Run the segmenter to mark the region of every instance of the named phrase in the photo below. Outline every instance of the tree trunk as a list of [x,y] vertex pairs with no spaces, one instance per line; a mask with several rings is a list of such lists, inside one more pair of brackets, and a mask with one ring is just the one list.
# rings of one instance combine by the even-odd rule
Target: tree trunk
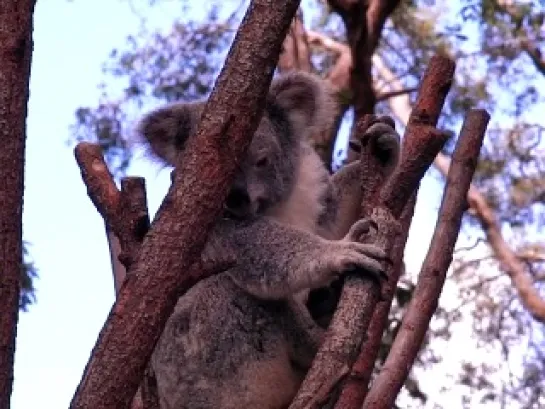
[[16,330],[18,315],[20,291],[20,276],[22,267],[22,210],[23,200],[25,128],[29,90],[30,65],[32,50],[32,19],[35,1],[31,0],[1,0],[0,5],[0,130],[2,147],[0,153],[0,313],[0,409],[8,409],[10,405],[10,397],[12,389]]

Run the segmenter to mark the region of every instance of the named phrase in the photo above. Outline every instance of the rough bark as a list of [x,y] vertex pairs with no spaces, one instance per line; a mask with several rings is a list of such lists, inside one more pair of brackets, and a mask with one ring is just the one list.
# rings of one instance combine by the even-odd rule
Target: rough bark
[[[144,179],[139,177],[126,177],[121,180],[121,191],[118,190],[103,158],[100,146],[84,142],[77,145],[75,152],[76,159],[81,170],[83,180],[86,186],[90,198],[104,219],[109,247],[116,298],[126,277],[126,272],[130,270],[132,263],[136,258],[142,242],[149,229],[149,216],[147,206],[145,183]],[[131,404],[132,409],[159,409],[158,397],[150,394],[155,393],[153,373],[148,366],[142,383]]]
[[340,409],[360,408],[367,393],[372,373],[379,351],[384,331],[388,324],[388,318],[397,285],[403,271],[403,257],[416,202],[417,192],[414,192],[404,209],[400,218],[400,233],[394,242],[391,253],[392,265],[387,273],[388,279],[383,285],[381,298],[377,304],[361,347],[361,352],[346,378],[335,408]]
[[0,151],[0,409],[9,409],[12,389],[16,331],[18,317],[23,248],[22,243],[22,222],[25,142],[26,134],[25,125],[29,92],[29,79],[33,44],[32,37],[32,23],[35,0],[5,0],[0,3],[0,136],[2,144]]
[[277,63],[282,43],[299,4],[298,0],[253,0],[250,5],[202,116],[197,133],[179,159],[174,181],[142,245],[136,262],[132,267],[104,326],[71,404],[71,408],[124,408],[128,406],[137,389],[156,342],[179,296],[202,277],[202,272],[191,268],[198,259],[207,238],[208,232],[219,215],[236,170],[258,125],[274,69]]
[[375,380],[363,405],[363,409],[388,409],[392,407],[401,388],[406,379],[419,351],[431,319],[437,308],[440,295],[446,278],[446,274],[452,260],[452,256],[461,224],[463,213],[467,208],[466,197],[477,163],[489,116],[486,111],[474,110],[467,115],[453,155],[453,162],[448,174],[447,181],[434,234],[420,273],[414,293],[383,368]]

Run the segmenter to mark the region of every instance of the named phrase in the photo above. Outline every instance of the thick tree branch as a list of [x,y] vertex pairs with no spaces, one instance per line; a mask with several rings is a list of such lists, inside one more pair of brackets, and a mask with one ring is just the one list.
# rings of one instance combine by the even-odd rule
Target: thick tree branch
[[399,235],[394,242],[391,253],[392,266],[387,270],[388,280],[383,284],[382,295],[377,304],[361,347],[360,354],[348,374],[335,408],[344,409],[361,408],[364,400],[379,351],[384,331],[388,324],[389,313],[397,285],[403,271],[403,256],[414,211],[417,193],[414,192],[404,209],[399,221],[400,225]]
[[[475,215],[479,220],[487,239],[496,257],[500,262],[502,270],[508,274],[519,295],[522,304],[535,319],[541,322],[545,322],[545,300],[539,293],[535,287],[531,277],[527,272],[526,267],[503,237],[496,215],[482,194],[472,185],[469,190],[467,200]],[[410,100],[406,94],[390,99],[390,106],[393,112],[401,122],[408,123],[411,107]],[[402,85],[384,63],[375,65],[383,77],[387,78],[390,85],[393,90],[403,89]],[[439,153],[434,161],[434,166],[445,178],[448,172],[450,160],[446,155]],[[378,62],[382,62],[376,57]]]
[[157,340],[180,295],[202,277],[202,272],[191,267],[197,260],[207,239],[208,232],[219,215],[236,170],[258,125],[274,69],[277,63],[282,43],[299,4],[298,0],[253,0],[250,5],[232,46],[223,69],[203,113],[197,134],[189,140],[188,145],[179,159],[175,179],[141,247],[137,261],[132,267],[104,326],[71,404],[71,408],[126,408],[135,394]]
[[463,214],[466,209],[466,197],[477,163],[489,116],[486,111],[474,110],[467,115],[453,156],[453,164],[448,174],[447,183],[440,209],[437,225],[413,295],[399,331],[391,348],[387,359],[380,373],[374,382],[364,403],[363,409],[388,409],[393,407],[397,396],[406,379],[418,353],[432,317],[437,308],[439,300],[460,228]]
[[21,272],[23,268],[22,220],[24,173],[24,160],[26,132],[25,127],[29,89],[30,68],[33,45],[32,34],[33,26],[32,22],[35,0],[3,0],[0,5],[0,138],[2,145],[0,152],[0,329],[0,409],[9,409],[13,382],[13,370],[18,314],[19,308]]
[[[410,124],[406,129],[402,150],[402,161],[380,193],[380,204],[388,208],[396,217],[400,217],[400,230],[398,235],[390,239],[393,244],[391,253],[392,264],[386,266],[388,279],[382,290],[382,299],[375,309],[361,312],[372,317],[367,333],[366,340],[351,373],[337,403],[336,408],[359,408],[364,399],[384,329],[386,328],[388,314],[400,274],[404,249],[413,213],[419,182],[435,156],[446,141],[446,136],[433,128],[436,124],[454,74],[454,63],[446,58],[433,57],[422,79],[415,109],[412,114]],[[346,304],[357,303],[359,298],[350,296]],[[339,303],[339,309],[343,309],[343,304]]]

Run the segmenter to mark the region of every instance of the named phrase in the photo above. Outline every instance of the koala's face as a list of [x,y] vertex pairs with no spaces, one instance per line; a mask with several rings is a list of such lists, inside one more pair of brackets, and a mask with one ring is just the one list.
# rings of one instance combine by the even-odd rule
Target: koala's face
[[[226,211],[230,216],[243,219],[264,214],[269,209],[286,199],[292,190],[300,152],[300,142],[314,129],[327,129],[326,124],[333,120],[334,105],[324,84],[319,78],[303,73],[291,73],[274,80],[269,91],[263,116],[249,148],[247,156],[241,165],[234,184],[226,202]],[[143,118],[139,125],[139,132],[147,142],[151,152],[169,164],[174,165],[179,152],[184,149],[186,141],[196,130],[204,106],[203,102],[173,104],[154,111]]]
[[288,197],[293,187],[298,148],[289,136],[290,127],[288,122],[272,108],[267,108],[256,133],[249,147],[247,155],[241,165],[225,204],[225,209],[228,215],[240,219],[246,219],[261,215]]

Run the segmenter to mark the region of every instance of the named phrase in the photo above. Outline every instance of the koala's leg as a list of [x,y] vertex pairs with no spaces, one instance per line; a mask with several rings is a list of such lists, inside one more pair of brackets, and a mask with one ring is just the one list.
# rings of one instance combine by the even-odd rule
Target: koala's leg
[[302,290],[322,287],[347,271],[359,268],[378,275],[383,272],[379,260],[385,257],[384,250],[373,245],[356,242],[354,238],[369,229],[369,223],[365,221],[358,221],[343,240],[328,240],[311,233],[278,222],[270,218],[264,217],[251,222],[238,222],[231,220],[221,220],[211,235],[212,243],[215,236],[227,241],[236,253],[237,264],[229,273],[236,283],[254,296],[265,299],[275,299],[290,298],[296,293]]

